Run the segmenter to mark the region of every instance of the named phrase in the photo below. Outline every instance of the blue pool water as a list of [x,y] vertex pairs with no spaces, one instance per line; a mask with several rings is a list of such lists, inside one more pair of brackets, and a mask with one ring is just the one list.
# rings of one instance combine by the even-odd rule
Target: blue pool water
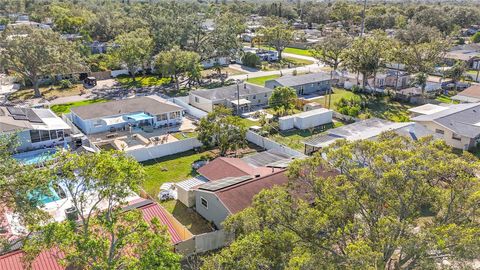
[[38,201],[40,205],[42,205],[62,199],[60,197],[55,190],[52,185],[50,185],[47,190],[47,192],[43,192],[38,190],[33,192],[27,196],[31,199],[35,199],[34,198]]
[[33,151],[21,153],[13,155],[13,159],[14,158],[20,162],[27,165],[32,165],[39,164],[46,161],[51,160],[55,154],[56,150],[57,149],[51,148],[47,149],[44,149]]

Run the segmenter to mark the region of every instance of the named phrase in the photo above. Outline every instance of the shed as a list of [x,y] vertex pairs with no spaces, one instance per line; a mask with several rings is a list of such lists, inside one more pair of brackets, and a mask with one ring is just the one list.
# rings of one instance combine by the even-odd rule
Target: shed
[[195,177],[187,180],[176,183],[175,182],[175,186],[177,191],[177,200],[181,201],[185,206],[190,207],[191,207],[195,205],[195,195],[193,191],[194,188],[208,182],[208,180],[204,177],[200,175],[200,176]]
[[321,109],[317,109],[301,113],[295,115],[295,124],[294,122],[295,127],[302,130],[319,126],[327,124],[332,122],[333,112],[334,111],[323,108],[319,108]]
[[285,117],[280,117],[278,121],[279,121],[279,129],[282,130],[286,130],[293,129],[294,127],[294,123],[295,117],[293,116],[283,116]]

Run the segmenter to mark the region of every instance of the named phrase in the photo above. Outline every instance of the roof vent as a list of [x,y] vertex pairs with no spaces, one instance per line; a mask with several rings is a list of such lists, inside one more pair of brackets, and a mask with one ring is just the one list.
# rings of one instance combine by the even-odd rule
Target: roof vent
[[260,174],[256,174],[255,177],[256,178],[260,177],[261,175]]

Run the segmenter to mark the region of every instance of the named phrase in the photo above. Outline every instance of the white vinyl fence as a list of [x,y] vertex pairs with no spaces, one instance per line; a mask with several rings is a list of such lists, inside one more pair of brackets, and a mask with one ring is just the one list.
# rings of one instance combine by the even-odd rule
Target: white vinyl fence
[[190,139],[181,140],[164,144],[161,144],[153,146],[147,147],[131,150],[127,150],[126,153],[127,155],[131,156],[140,162],[162,157],[174,154],[191,150],[198,147],[202,146],[201,142],[195,138],[188,138]]
[[280,152],[283,152],[289,155],[297,156],[301,157],[306,155],[298,151],[292,149],[286,146],[269,139],[262,136],[256,133],[251,131],[247,131],[246,138],[248,141],[261,147],[268,150],[273,149],[274,149]]
[[185,256],[199,253],[203,253],[209,251],[216,250],[226,245],[233,237],[229,235],[223,230],[216,230],[216,231],[205,233],[204,234],[196,235],[189,239],[181,242],[175,245],[175,251]]
[[189,105],[189,97],[187,96],[183,97],[176,97],[171,99],[170,101],[184,108],[187,112],[189,114],[199,119],[205,117],[208,113],[204,111]]

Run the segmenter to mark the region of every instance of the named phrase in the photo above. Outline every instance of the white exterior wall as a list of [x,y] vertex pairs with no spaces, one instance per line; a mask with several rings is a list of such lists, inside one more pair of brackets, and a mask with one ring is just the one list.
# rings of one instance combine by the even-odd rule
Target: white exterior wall
[[279,129],[283,131],[283,130],[287,130],[292,129],[294,128],[294,124],[295,120],[293,116],[287,116],[285,117],[280,117],[278,121],[279,121]]
[[302,153],[297,151],[290,148],[286,146],[264,137],[252,131],[247,131],[246,138],[248,141],[261,147],[268,150],[273,149],[274,149],[282,153],[282,152],[287,154],[290,155],[301,157],[306,156]]
[[195,194],[193,190],[186,190],[176,185],[177,196],[177,200],[178,200],[188,207],[192,207],[195,206]]
[[138,161],[141,162],[174,154],[187,151],[202,146],[201,142],[195,138],[188,138],[190,139],[181,140],[164,144],[147,147],[131,150],[127,150],[126,154],[133,157]]
[[213,103],[211,100],[198,96],[194,94],[190,93],[189,98],[189,104],[197,108],[207,112],[212,112],[213,110]]
[[207,114],[207,112],[203,110],[196,108],[190,105],[189,106],[189,102],[190,96],[187,96],[183,97],[177,97],[170,100],[171,102],[184,108],[188,114],[189,114],[197,118],[202,118],[206,116]]
[[[438,136],[443,139],[446,143],[448,145],[458,149],[467,150],[475,146],[476,143],[474,139],[469,138],[462,136],[460,136],[461,140],[457,140],[452,138],[454,133],[450,130],[444,127],[433,122],[417,122],[423,125],[433,132]],[[443,134],[438,133],[439,129],[443,131]]]
[[332,122],[333,112],[334,111],[326,111],[324,112],[320,112],[317,114],[300,117],[295,117],[295,119],[294,123],[295,127],[302,130],[327,124]]

